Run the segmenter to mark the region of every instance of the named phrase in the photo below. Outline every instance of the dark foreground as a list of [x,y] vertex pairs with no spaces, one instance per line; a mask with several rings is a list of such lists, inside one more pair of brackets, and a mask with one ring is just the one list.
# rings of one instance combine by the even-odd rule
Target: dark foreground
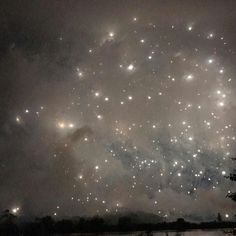
[[[227,232],[229,232],[230,231],[218,230],[195,230],[193,231],[177,232],[171,231],[159,232],[155,232],[150,235],[154,236],[228,236],[233,234]],[[105,235],[103,234],[95,234],[98,236],[137,236],[143,235],[141,236],[146,236],[149,234],[137,232],[133,232],[131,233],[117,233],[111,234],[109,233]],[[68,236],[85,236],[82,234],[74,234],[72,235],[65,235]]]
[[[75,234],[93,233],[100,234],[106,233],[108,235],[112,235],[116,232],[126,233],[131,232],[147,232],[138,234],[133,233],[127,235],[159,235],[150,232],[161,232],[165,235],[176,235],[180,236],[184,235],[180,233],[172,234],[166,232],[171,231],[181,232],[195,230],[210,230],[236,228],[236,222],[219,222],[215,221],[211,222],[194,223],[188,222],[181,218],[174,222],[147,223],[142,223],[132,222],[131,218],[125,217],[121,217],[116,224],[111,224],[107,222],[102,218],[98,217],[87,218],[83,218],[67,219],[55,221],[52,217],[48,216],[42,218],[38,218],[34,221],[29,222],[23,221],[10,214],[6,214],[5,216],[1,218],[0,225],[0,235],[28,235],[33,236],[42,235]],[[192,235],[187,233],[186,233],[186,235]],[[227,232],[230,230],[224,230]],[[222,230],[219,232],[223,232]]]

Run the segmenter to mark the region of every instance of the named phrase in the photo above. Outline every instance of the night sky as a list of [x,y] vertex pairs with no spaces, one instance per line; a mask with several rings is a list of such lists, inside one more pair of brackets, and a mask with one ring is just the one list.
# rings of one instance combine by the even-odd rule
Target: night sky
[[4,0],[0,2],[0,197],[0,210],[10,209],[14,214],[24,216],[40,216],[48,214],[56,218],[80,215],[102,215],[112,213],[143,211],[157,214],[169,220],[179,217],[202,220],[214,219],[219,211],[225,219],[232,219],[235,212],[236,204],[225,197],[227,193],[235,190],[234,183],[225,178],[232,170],[236,164],[230,159],[236,155],[236,53],[236,1],[224,0],[201,1],[191,0],[182,1],[148,0],[60,0],[16,0],[12,1]]

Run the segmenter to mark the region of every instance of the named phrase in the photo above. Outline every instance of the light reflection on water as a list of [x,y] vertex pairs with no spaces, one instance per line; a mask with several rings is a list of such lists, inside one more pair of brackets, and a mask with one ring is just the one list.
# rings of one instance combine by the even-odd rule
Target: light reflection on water
[[[179,232],[159,232],[153,233],[153,236],[224,236],[233,235],[231,234],[225,233],[230,230],[226,230],[206,231],[199,230],[197,231]],[[124,233],[118,233],[110,234],[112,233],[102,234],[94,234],[92,235],[95,236],[138,236],[142,234],[135,232],[137,233],[122,234]],[[88,234],[70,234],[72,235],[67,235],[70,236],[88,236]],[[143,236],[146,236],[146,234],[143,234]],[[93,234],[89,234],[89,236],[90,236]]]

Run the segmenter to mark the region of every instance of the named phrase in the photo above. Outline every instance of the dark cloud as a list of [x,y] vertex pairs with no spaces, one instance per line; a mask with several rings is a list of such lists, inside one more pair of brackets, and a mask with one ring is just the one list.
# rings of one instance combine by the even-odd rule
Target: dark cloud
[[79,128],[74,131],[73,132],[73,133],[68,136],[69,140],[73,143],[74,143],[81,140],[83,138],[87,136],[91,136],[89,135],[93,134],[93,132],[90,127],[86,126]]

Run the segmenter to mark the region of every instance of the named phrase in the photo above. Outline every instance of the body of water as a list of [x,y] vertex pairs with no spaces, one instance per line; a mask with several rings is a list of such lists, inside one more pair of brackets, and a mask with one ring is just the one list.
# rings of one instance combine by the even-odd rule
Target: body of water
[[136,232],[132,233],[116,233],[98,234],[76,234],[66,235],[69,236],[89,236],[93,235],[100,236],[150,236],[148,235],[157,236],[229,236],[234,234],[230,233],[230,230],[194,230],[196,231],[179,232],[175,232],[171,231],[167,232],[156,232],[152,234],[148,234]]

